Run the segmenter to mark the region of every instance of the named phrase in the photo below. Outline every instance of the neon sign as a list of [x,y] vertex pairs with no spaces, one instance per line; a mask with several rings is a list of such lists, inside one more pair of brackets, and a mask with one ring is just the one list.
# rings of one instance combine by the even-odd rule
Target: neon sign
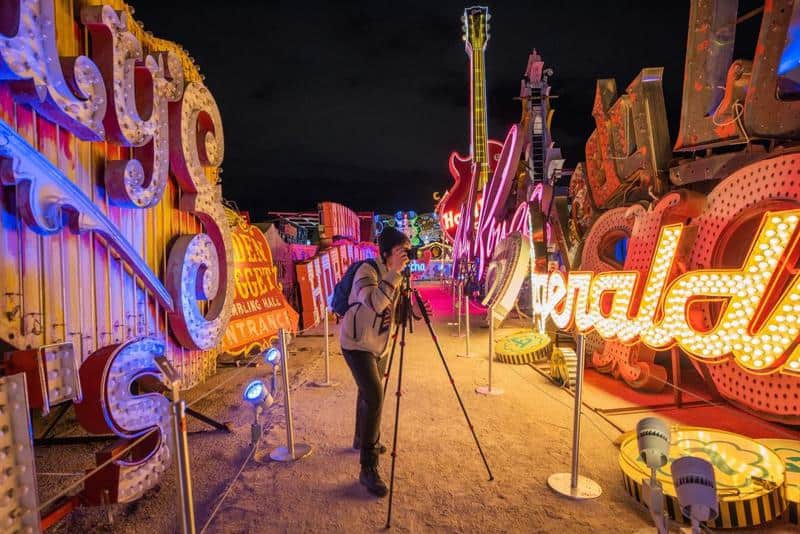
[[478,276],[482,279],[498,244],[515,232],[529,235],[528,223],[529,203],[541,198],[542,190],[541,186],[537,186],[530,195],[529,202],[520,203],[510,218],[504,217],[506,204],[511,193],[518,164],[524,143],[520,136],[518,127],[514,125],[510,129],[506,137],[495,174],[484,192],[486,201],[482,203],[474,242],[467,245],[473,256],[477,258],[480,266]]
[[[767,373],[779,371],[800,373],[800,350],[797,346],[800,317],[800,275],[789,281],[791,270],[800,256],[800,209],[765,213],[749,253],[740,268],[696,270],[681,274],[668,283],[668,279],[675,267],[677,250],[684,236],[684,224],[673,224],[662,227],[654,256],[641,294],[635,294],[639,271],[611,271],[598,274],[572,271],[567,277],[559,271],[534,276],[534,310],[545,317],[549,316],[560,330],[574,328],[582,332],[593,330],[606,340],[615,340],[627,345],[641,343],[655,350],[663,350],[676,345],[691,356],[709,362],[719,362],[732,358],[743,368],[752,372]],[[693,310],[700,304],[714,303],[720,308],[716,322],[709,328],[702,328],[693,319]]]
[[425,271],[426,269],[426,264],[415,261],[411,261],[408,265],[409,269],[411,273],[420,273]]

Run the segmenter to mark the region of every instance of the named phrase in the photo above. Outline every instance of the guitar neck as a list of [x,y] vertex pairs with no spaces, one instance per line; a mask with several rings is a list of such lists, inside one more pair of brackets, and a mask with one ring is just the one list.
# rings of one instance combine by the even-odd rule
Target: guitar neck
[[531,93],[529,103],[532,117],[530,123],[531,130],[530,135],[531,142],[530,165],[532,172],[532,178],[534,183],[544,181],[544,169],[545,157],[544,134],[546,126],[546,119],[542,91],[541,87],[536,86],[531,88]]
[[485,76],[484,63],[484,53],[481,48],[470,53],[471,101],[471,153],[478,176],[478,191],[482,191],[489,179],[489,168],[487,154],[487,125]]

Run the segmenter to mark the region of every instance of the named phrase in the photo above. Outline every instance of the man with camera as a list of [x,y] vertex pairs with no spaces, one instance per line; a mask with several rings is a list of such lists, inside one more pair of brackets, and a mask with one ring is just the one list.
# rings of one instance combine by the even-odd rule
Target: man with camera
[[343,354],[358,387],[354,448],[360,448],[360,481],[374,495],[384,498],[388,490],[378,471],[378,457],[387,450],[379,441],[383,395],[382,381],[386,368],[389,340],[392,330],[404,272],[409,261],[410,241],[406,235],[392,227],[387,227],[381,234],[378,241],[380,256],[379,261],[362,263],[355,274],[348,301],[349,307],[342,320],[340,330],[340,342]]

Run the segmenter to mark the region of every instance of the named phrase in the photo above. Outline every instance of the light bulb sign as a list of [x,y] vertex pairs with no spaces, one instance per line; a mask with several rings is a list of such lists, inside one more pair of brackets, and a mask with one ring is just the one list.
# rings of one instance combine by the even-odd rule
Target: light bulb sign
[[[800,209],[764,213],[749,252],[738,267],[689,271],[671,277],[678,269],[677,255],[687,232],[684,223],[662,226],[649,271],[642,277],[639,271],[611,271],[599,273],[573,271],[566,275],[559,271],[533,275],[534,312],[550,319],[560,329],[574,329],[581,332],[595,331],[600,337],[630,345],[641,343],[655,350],[664,350],[676,345],[690,356],[711,364],[732,359],[746,371],[758,373],[800,373],[800,349],[797,345],[800,328],[800,275],[795,274],[795,266],[800,256]],[[698,306],[714,303],[718,309],[716,320],[709,329],[693,319]]]

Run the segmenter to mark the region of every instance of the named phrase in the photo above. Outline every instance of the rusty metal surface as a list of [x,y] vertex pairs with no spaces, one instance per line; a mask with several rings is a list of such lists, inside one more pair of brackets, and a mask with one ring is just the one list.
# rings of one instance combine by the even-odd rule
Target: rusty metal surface
[[586,143],[586,172],[591,191],[593,204],[599,208],[606,209],[631,201],[649,198],[649,193],[660,194],[666,191],[668,167],[671,157],[671,152],[662,85],[663,68],[645,68],[628,86],[624,95],[617,97],[616,81],[612,79],[598,79],[592,111],[596,126]]
[[738,0],[694,0],[691,5],[684,78],[680,128],[674,149],[678,151],[690,151],[722,144],[745,142],[745,138],[735,118],[740,111],[734,104],[743,105],[747,84],[750,80],[750,61],[732,65],[736,27]]

